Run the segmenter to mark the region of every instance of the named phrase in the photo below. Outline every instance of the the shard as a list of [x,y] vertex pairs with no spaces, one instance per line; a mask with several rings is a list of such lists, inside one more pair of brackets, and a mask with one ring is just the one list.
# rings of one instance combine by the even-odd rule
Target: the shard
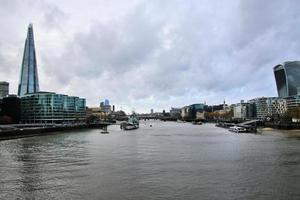
[[32,24],[29,24],[27,33],[27,37],[25,43],[24,51],[23,56],[21,73],[19,86],[18,89],[18,96],[24,96],[24,94],[28,93],[32,93],[39,92],[39,85],[38,78],[37,65],[36,58],[34,41],[33,28]]

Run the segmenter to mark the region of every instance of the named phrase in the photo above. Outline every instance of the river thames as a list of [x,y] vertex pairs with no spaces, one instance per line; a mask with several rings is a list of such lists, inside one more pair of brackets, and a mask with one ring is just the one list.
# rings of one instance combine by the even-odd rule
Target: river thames
[[300,199],[300,132],[296,131],[263,130],[260,134],[240,134],[232,133],[225,129],[216,127],[212,124],[194,125],[187,123],[148,121],[141,121],[140,128],[132,131],[121,131],[118,125],[108,127],[109,134],[101,134],[99,130],[83,130],[48,135],[0,141],[0,199],[105,199],[109,200],[120,199],[136,200],[149,199],[289,199]]

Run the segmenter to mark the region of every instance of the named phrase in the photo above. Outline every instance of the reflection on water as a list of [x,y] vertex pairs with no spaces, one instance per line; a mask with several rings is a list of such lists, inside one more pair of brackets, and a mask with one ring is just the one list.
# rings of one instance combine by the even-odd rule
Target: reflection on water
[[79,131],[12,140],[0,141],[0,199],[135,199],[294,199],[300,199],[300,159],[299,132],[295,131],[261,130],[261,134],[236,134],[210,124],[206,124],[199,126],[186,123],[148,121],[142,121],[140,129],[124,132],[117,126],[110,126],[108,135],[100,134],[100,130]]

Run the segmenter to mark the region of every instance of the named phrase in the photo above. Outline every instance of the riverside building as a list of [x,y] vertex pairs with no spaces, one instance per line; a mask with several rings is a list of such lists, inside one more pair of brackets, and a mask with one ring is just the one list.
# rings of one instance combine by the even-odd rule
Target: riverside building
[[74,123],[83,122],[86,117],[86,100],[82,98],[62,94],[58,94],[51,92],[39,92],[35,93],[24,94],[21,98],[21,122],[24,123]]
[[259,119],[263,120],[267,118],[272,118],[277,117],[283,114],[287,111],[287,103],[286,99],[277,97],[260,97],[262,98],[257,98],[250,100],[249,99],[249,103],[254,104],[256,112],[256,118]]
[[197,116],[197,113],[203,113],[204,111],[204,109],[205,105],[200,103],[198,104],[194,104],[181,108],[181,117],[182,119],[187,121],[191,120],[195,120]]

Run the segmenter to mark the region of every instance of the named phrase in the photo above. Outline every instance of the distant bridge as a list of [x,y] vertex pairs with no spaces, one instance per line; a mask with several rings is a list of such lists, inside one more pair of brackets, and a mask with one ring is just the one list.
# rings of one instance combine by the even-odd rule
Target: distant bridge
[[170,121],[177,121],[177,118],[176,117],[164,116],[153,116],[141,115],[137,117],[141,120],[152,120],[150,119],[155,120]]

